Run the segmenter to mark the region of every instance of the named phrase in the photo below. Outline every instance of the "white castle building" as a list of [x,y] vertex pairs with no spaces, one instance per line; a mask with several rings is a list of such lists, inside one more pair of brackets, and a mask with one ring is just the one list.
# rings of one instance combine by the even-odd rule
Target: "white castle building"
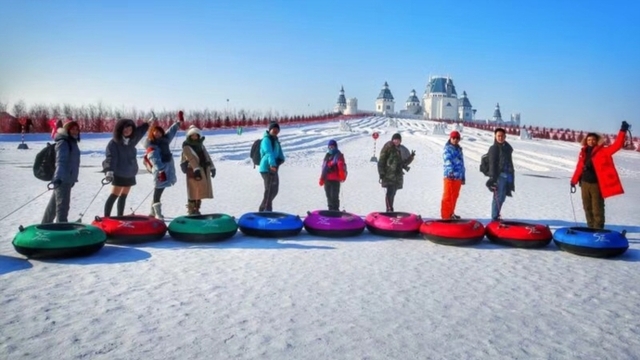
[[[475,112],[465,90],[459,98],[451,77],[433,76],[429,80],[422,98],[418,98],[416,91],[412,90],[405,104],[405,109],[395,112],[395,101],[386,80],[375,102],[375,113],[388,116],[397,115],[416,118],[418,117],[430,120],[453,120],[469,122],[495,123],[509,125],[520,125],[520,113],[511,114],[510,120],[503,120],[501,114],[500,107],[497,103],[492,119],[475,120]],[[344,93],[344,87],[342,87],[334,111],[344,114],[358,114],[357,99],[353,98],[347,100]]]

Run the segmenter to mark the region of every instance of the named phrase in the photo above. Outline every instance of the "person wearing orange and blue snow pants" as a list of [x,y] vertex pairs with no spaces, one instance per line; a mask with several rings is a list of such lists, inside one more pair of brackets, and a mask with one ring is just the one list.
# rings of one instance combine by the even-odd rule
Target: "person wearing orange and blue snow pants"
[[460,216],[455,214],[456,203],[461,189],[461,186],[465,184],[465,173],[464,158],[462,149],[459,145],[461,137],[459,131],[452,131],[449,139],[445,145],[443,153],[444,171],[444,188],[441,206],[441,215],[442,219],[460,219]]

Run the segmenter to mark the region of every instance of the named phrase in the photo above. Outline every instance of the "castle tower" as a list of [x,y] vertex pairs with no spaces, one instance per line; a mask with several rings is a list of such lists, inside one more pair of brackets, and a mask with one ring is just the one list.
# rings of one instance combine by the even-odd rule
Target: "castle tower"
[[473,111],[472,106],[467,96],[467,95],[466,91],[463,91],[463,95],[462,96],[459,100],[459,108],[458,119],[464,121],[469,121],[473,120]]
[[347,99],[346,109],[344,113],[346,115],[353,115],[358,113],[357,98],[351,98]]
[[419,114],[421,111],[421,106],[419,98],[416,95],[416,91],[412,90],[409,97],[406,102],[406,110],[409,114],[414,115]]
[[334,112],[343,114],[347,107],[347,103],[346,98],[344,94],[344,88],[342,85],[341,88],[337,103],[334,108]]
[[492,121],[499,122],[499,123],[503,122],[501,115],[501,113],[499,103],[497,103],[494,112],[492,119]]
[[376,113],[385,115],[394,113],[394,105],[395,103],[394,98],[389,89],[388,83],[385,81],[384,85],[381,91],[376,100],[375,105]]
[[455,87],[451,79],[447,77],[431,77],[427,85],[423,98],[423,114],[426,119],[446,119],[457,120],[459,117],[459,101]]

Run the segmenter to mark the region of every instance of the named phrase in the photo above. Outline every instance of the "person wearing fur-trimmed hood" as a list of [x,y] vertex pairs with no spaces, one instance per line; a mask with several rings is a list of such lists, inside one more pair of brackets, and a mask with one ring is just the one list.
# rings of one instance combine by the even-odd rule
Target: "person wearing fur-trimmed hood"
[[319,185],[324,187],[325,192],[327,199],[328,210],[332,210],[339,211],[340,203],[339,197],[340,193],[340,184],[345,181],[347,176],[347,171],[344,156],[338,148],[337,142],[334,140],[330,140],[327,145],[327,150],[322,165],[321,175],[319,181]]
[[582,146],[573,176],[570,183],[572,192],[575,192],[575,185],[580,184],[582,201],[588,228],[603,229],[605,224],[605,199],[612,196],[623,194],[624,190],[614,164],[612,156],[623,147],[626,134],[629,128],[629,123],[623,121],[615,141],[609,146],[605,146],[603,137],[595,133],[589,133],[581,142]]
[[126,203],[126,199],[132,186],[136,185],[136,176],[139,170],[137,158],[137,151],[136,146],[147,132],[151,122],[156,119],[152,117],[143,124],[137,127],[133,120],[127,119],[119,119],[115,125],[112,138],[107,145],[105,153],[106,157],[102,164],[105,175],[105,181],[112,183],[112,188],[111,193],[105,204],[104,211],[104,217],[110,217],[114,203],[117,201],[117,216],[123,216]]
[[181,161],[187,163],[186,180],[187,178],[187,192],[188,198],[187,209],[188,215],[200,215],[201,200],[207,198],[213,199],[212,178],[216,177],[216,169],[204,144],[205,137],[201,135],[201,130],[192,124],[187,131],[186,135],[186,139],[183,143]]
[[175,166],[173,156],[170,147],[170,145],[180,127],[181,122],[176,122],[166,131],[156,123],[152,124],[149,130],[147,138],[145,141],[145,146],[147,150],[147,158],[151,165],[151,172],[153,176],[154,190],[150,214],[158,219],[163,220],[161,197],[165,188],[173,186],[177,181]]
[[52,182],[53,190],[52,196],[45,210],[42,220],[42,224],[51,223],[56,219],[59,223],[64,222],[68,222],[68,216],[70,205],[71,189],[78,180],[80,163],[80,151],[78,145],[80,138],[80,131],[79,124],[75,121],[71,121],[56,130],[55,141],[55,170]]

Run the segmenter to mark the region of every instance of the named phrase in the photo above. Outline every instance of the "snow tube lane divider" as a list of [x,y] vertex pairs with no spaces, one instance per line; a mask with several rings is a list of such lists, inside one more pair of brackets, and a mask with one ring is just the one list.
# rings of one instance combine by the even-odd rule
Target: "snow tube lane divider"
[[299,216],[280,212],[251,212],[242,215],[238,221],[238,225],[241,232],[246,235],[251,236],[270,238],[287,237],[295,236],[299,234],[303,227],[303,223]]
[[577,255],[602,258],[614,257],[621,255],[627,251],[629,243],[626,237],[626,230],[621,233],[616,231],[603,229],[596,229],[584,227],[564,227],[556,230],[553,235],[554,242],[560,249]]
[[411,237],[417,235],[419,232],[420,227],[423,222],[421,216],[414,214],[403,212],[372,212],[365,217],[365,225],[369,232],[377,235],[395,237]]
[[234,218],[226,214],[220,214],[217,213],[213,214],[181,216],[176,218],[169,224],[168,229],[170,235],[174,240],[189,242],[213,242],[222,241],[232,237],[236,234],[238,227]]
[[341,211],[327,210],[316,210],[312,212],[307,212],[307,216],[304,221],[304,227],[307,232],[313,235],[332,237],[345,237],[356,236],[362,233],[365,228],[365,222],[360,216]]
[[14,238],[12,244],[17,252],[30,258],[61,258],[83,256],[89,255],[98,251],[104,246],[106,239],[105,233],[99,228],[90,225],[75,223],[53,223],[51,224],[40,224],[24,227],[20,226],[19,231]]
[[91,224],[102,229],[107,234],[107,243],[118,244],[135,244],[159,240],[163,238],[167,230],[167,227],[164,221],[149,216],[137,215],[131,215],[127,216],[107,217],[98,217],[97,215]]
[[444,245],[463,246],[473,245],[481,242],[485,235],[485,228],[479,221],[470,219],[452,219],[450,220],[428,220],[423,223],[420,228],[420,232],[426,239],[438,244]]
[[540,224],[535,224],[523,222],[511,221],[493,221],[486,225],[486,236],[490,241],[498,244],[522,248],[539,248],[547,246],[551,241],[553,236],[548,226]]

